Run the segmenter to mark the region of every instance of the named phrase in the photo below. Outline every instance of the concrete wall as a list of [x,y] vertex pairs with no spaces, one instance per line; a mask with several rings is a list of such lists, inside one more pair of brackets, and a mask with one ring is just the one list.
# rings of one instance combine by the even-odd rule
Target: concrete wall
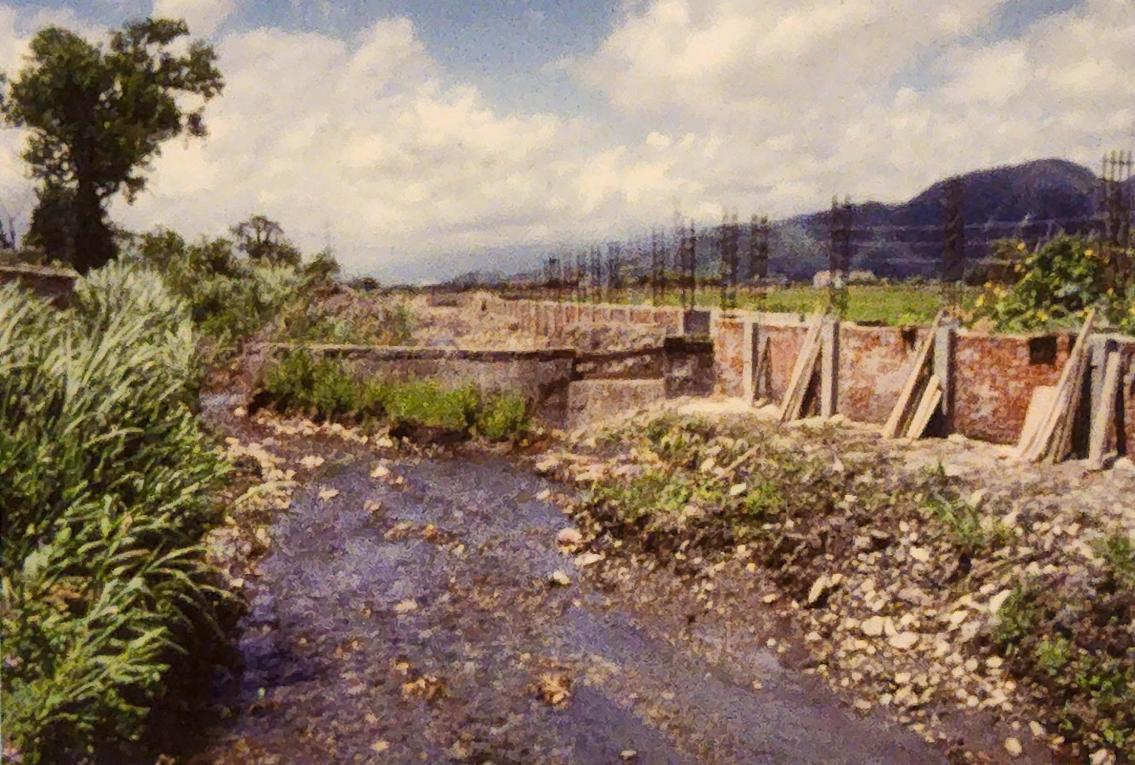
[[[562,424],[566,415],[568,385],[574,378],[575,351],[570,349],[510,350],[480,350],[385,346],[313,345],[305,347],[314,354],[342,359],[360,375],[397,380],[418,379],[434,379],[445,385],[474,384],[484,391],[515,391],[525,396],[539,419],[554,425]],[[286,344],[262,344],[246,351],[243,376],[249,391],[253,391],[266,364],[275,356],[293,348]]]
[[49,300],[58,307],[64,307],[70,303],[74,292],[74,285],[79,276],[76,272],[68,270],[28,265],[0,265],[0,286],[9,283],[17,283],[39,296]]
[[[708,342],[668,337],[661,346],[608,353],[587,353],[568,348],[525,350],[497,350],[347,345],[304,345],[313,354],[342,359],[360,376],[399,380],[432,378],[447,386],[474,384],[483,391],[514,391],[524,395],[539,419],[558,427],[567,421],[569,385],[579,381],[644,382],[638,389],[631,385],[626,390],[661,391],[668,396],[709,394],[713,386],[712,347]],[[242,382],[249,395],[256,391],[266,365],[275,357],[297,346],[289,344],[259,344],[246,349],[243,359]],[[618,386],[591,386],[596,391],[625,389]],[[594,401],[597,393],[579,400]]]
[[[1008,444],[1017,442],[1035,386],[1056,384],[1076,337],[1072,334],[998,335],[960,330],[955,333],[950,380],[954,390],[944,430],[980,440]],[[885,422],[899,395],[914,362],[914,354],[928,332],[925,327],[868,327],[842,322],[839,327],[836,386],[837,400],[836,411],[855,421],[878,424]],[[763,397],[780,402],[807,330],[807,324],[786,316],[742,315],[715,318],[713,327],[715,391],[721,395]],[[1135,454],[1135,338],[1113,337],[1121,356],[1123,417],[1115,439],[1126,445],[1126,452]],[[763,379],[745,380],[761,371],[752,362],[762,337],[768,337],[770,355]]]
[[[950,359],[948,385],[953,389],[942,421],[944,432],[955,432],[976,439],[1009,444],[1017,441],[1035,386],[1056,384],[1074,341],[1074,334],[999,335],[961,330],[952,334],[953,353],[938,354],[940,359]],[[728,396],[781,401],[809,324],[794,315],[738,311],[725,315],[713,310],[711,323],[713,392]],[[913,364],[915,352],[927,333],[926,327],[878,327],[841,323],[838,328],[838,351],[835,365],[836,411],[855,421],[878,424],[885,422],[898,397]],[[1121,356],[1121,419],[1112,445],[1123,445],[1127,453],[1135,453],[1135,338],[1111,337]],[[678,308],[621,307],[581,305],[568,320],[643,323],[657,322],[686,331],[689,321]],[[499,301],[498,309],[519,316],[555,309],[528,301]],[[767,338],[769,355],[763,367],[755,364],[754,357]]]
[[660,328],[667,334],[675,336],[684,334],[684,314],[681,308],[672,307],[634,306],[611,304],[577,303],[564,303],[552,301],[512,300],[490,297],[485,302],[486,310],[518,319],[522,331],[542,336],[551,336],[564,331],[571,324],[639,325]]

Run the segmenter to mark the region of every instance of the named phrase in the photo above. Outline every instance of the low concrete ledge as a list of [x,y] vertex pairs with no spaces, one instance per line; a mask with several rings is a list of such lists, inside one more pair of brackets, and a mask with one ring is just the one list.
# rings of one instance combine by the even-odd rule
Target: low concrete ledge
[[64,307],[70,303],[73,297],[75,284],[79,277],[78,273],[71,270],[25,264],[0,265],[0,285],[15,282],[40,297],[48,300],[58,307]]
[[261,345],[264,349],[274,353],[302,348],[316,354],[348,358],[363,356],[377,360],[437,360],[454,359],[480,361],[507,361],[516,359],[531,360],[547,360],[573,358],[577,354],[573,348],[514,349],[462,348],[415,346],[382,346],[339,344],[313,344],[271,343]]

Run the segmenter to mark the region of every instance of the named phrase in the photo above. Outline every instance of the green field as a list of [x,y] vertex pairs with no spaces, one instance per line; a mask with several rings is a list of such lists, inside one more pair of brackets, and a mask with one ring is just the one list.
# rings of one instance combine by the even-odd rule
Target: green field
[[[943,302],[941,288],[936,284],[906,284],[852,285],[848,287],[848,304],[845,319],[853,322],[892,325],[926,324],[931,321]],[[802,285],[762,290],[743,288],[738,290],[737,307],[742,310],[759,310],[806,315],[825,306],[828,299],[828,290]],[[635,287],[610,292],[603,297],[604,302],[645,304],[650,302],[650,291]],[[711,287],[697,290],[697,304],[701,307],[719,307],[721,303],[720,290]],[[661,304],[676,306],[680,304],[680,293],[670,288]],[[967,309],[981,290],[974,288],[965,288],[964,303]]]

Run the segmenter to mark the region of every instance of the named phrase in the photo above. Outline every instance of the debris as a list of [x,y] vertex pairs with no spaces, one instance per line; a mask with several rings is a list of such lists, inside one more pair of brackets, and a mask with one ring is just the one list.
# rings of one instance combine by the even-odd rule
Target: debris
[[418,606],[414,599],[405,599],[396,604],[394,608],[395,613],[400,614],[406,614],[417,610]]
[[559,569],[557,569],[551,573],[549,577],[549,581],[552,585],[561,586],[568,586],[571,584],[571,580],[565,572]]
[[1023,751],[1022,745],[1018,739],[1014,737],[1009,737],[1004,740],[1003,746],[1010,756],[1015,757],[1019,757]]
[[620,758],[624,761],[629,761],[637,758],[637,751],[632,749],[627,749],[620,752]]
[[380,754],[384,752],[389,748],[389,744],[387,741],[379,739],[371,744],[370,748],[374,753]]
[[388,467],[378,462],[370,473],[370,478],[380,479],[384,479],[390,476],[391,472]]
[[323,501],[327,501],[335,498],[340,494],[339,490],[332,488],[324,487],[319,490],[318,495],[319,499]]
[[602,560],[604,556],[600,554],[592,552],[587,552],[575,557],[574,562],[577,567],[582,568],[592,565]]
[[324,464],[325,460],[322,456],[316,455],[305,455],[300,461],[301,466],[307,469],[314,469]]
[[892,636],[888,642],[894,648],[901,650],[907,650],[911,648],[919,642],[920,638],[919,633],[909,632],[903,632]]
[[575,547],[582,543],[583,539],[581,532],[577,529],[573,527],[565,527],[556,533],[556,544],[562,547]]
[[554,673],[548,672],[541,675],[537,684],[538,694],[543,701],[553,707],[563,707],[571,697],[571,678],[563,673]]

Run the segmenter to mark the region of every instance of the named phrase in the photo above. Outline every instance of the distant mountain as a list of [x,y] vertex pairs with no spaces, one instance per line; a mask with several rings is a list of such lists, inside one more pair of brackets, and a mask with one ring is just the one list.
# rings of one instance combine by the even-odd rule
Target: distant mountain
[[[1063,159],[1042,159],[1021,164],[976,171],[961,176],[963,220],[966,226],[967,260],[972,262],[985,257],[992,240],[1014,237],[1038,239],[1060,232],[1080,233],[1092,230],[1100,181],[1090,169]],[[881,275],[896,277],[936,275],[940,266],[944,238],[942,232],[949,180],[939,181],[906,202],[891,205],[874,202],[852,205],[853,267],[870,269]],[[779,254],[774,243],[771,267],[798,279],[827,267],[827,243],[830,237],[830,210],[791,217],[776,224],[778,237],[785,246]]]

